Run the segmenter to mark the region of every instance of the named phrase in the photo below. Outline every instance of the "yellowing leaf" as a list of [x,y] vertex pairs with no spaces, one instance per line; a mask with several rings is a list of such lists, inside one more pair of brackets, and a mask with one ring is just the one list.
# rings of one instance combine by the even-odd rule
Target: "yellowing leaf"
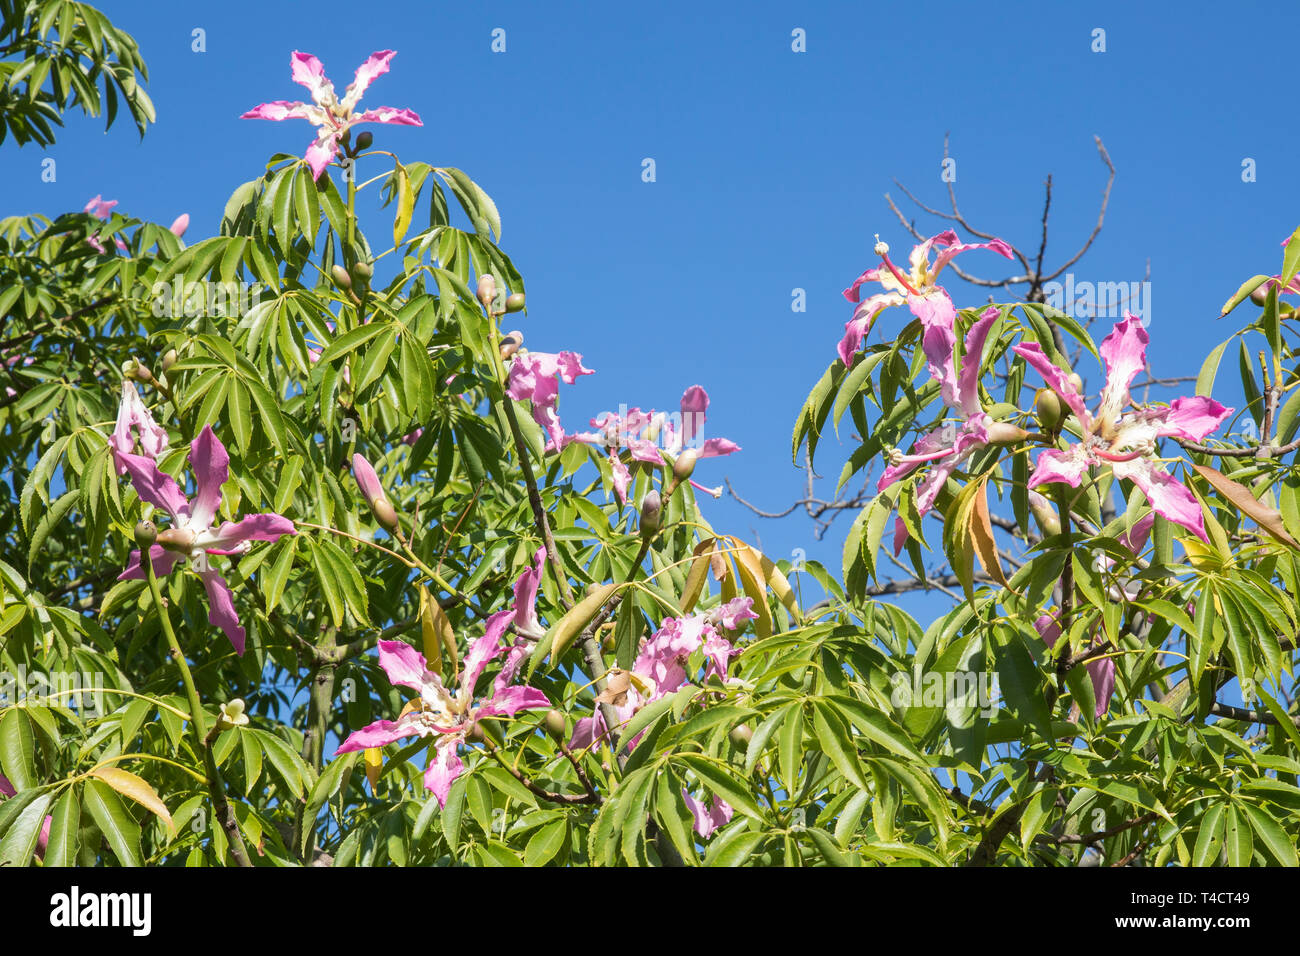
[[453,629],[448,618],[436,599],[431,596],[426,587],[421,585],[419,589],[419,607],[424,655],[432,672],[439,673],[444,652],[452,664],[453,670],[457,670],[457,651]]
[[731,539],[736,549],[734,555],[737,568],[745,594],[753,600],[752,610],[759,616],[754,622],[755,632],[761,639],[771,635],[773,624],[766,597],[766,577],[763,572],[762,562],[758,552],[741,540],[733,537]]
[[1004,587],[1008,585],[999,557],[990,519],[987,498],[987,480],[980,481],[978,489],[973,495],[973,507],[969,510],[967,532],[974,546],[974,552],[985,572]]
[[1291,548],[1300,549],[1300,545],[1285,530],[1280,512],[1263,504],[1255,498],[1250,489],[1211,467],[1197,464],[1192,464],[1193,469],[1210,483],[1216,492],[1253,520],[1276,539]]
[[97,778],[122,795],[146,808],[161,819],[169,831],[175,832],[175,825],[165,804],[150,784],[139,776],[117,767],[109,766],[101,766],[92,770],[89,775]]
[[373,794],[382,770],[383,760],[381,748],[365,748],[363,755],[366,778]]
[[690,613],[701,596],[713,558],[715,539],[710,537],[697,544],[693,551],[694,556],[689,568],[681,597],[680,604],[683,613]]
[[395,169],[395,173],[397,180],[397,213],[393,228],[394,246],[399,246],[410,225],[413,211],[414,195],[410,187],[410,180],[405,167],[398,163]]

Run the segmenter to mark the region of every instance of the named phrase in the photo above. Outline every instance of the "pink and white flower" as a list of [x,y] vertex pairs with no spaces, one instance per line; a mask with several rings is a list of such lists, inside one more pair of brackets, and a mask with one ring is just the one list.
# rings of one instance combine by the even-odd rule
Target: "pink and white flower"
[[1030,489],[1047,482],[1061,482],[1077,488],[1088,468],[1108,464],[1116,478],[1132,480],[1156,512],[1189,530],[1202,540],[1207,541],[1200,505],[1190,491],[1167,472],[1155,453],[1158,440],[1166,436],[1200,443],[1234,411],[1205,396],[1179,397],[1167,406],[1134,406],[1131,411],[1130,385],[1139,371],[1145,367],[1145,351],[1150,339],[1139,318],[1129,313],[1102,342],[1099,350],[1108,372],[1096,414],[1089,413],[1083,398],[1064,371],[1054,364],[1037,343],[1024,343],[1014,348],[1043,378],[1073,412],[1081,427],[1082,439],[1063,450],[1050,448],[1041,453],[1029,482]]
[[529,352],[518,352],[512,361],[508,376],[507,395],[516,401],[531,401],[533,418],[546,432],[548,439],[545,450],[549,452],[559,450],[575,438],[566,435],[556,410],[558,399],[558,379],[572,386],[579,376],[594,374],[593,370],[583,367],[581,354],[570,351],[557,353]]
[[326,76],[321,62],[313,55],[294,51],[291,57],[292,80],[309,89],[312,100],[310,104],[299,101],[275,101],[264,103],[243,114],[241,118],[280,121],[294,118],[307,120],[317,127],[317,137],[305,152],[305,160],[318,180],[330,162],[338,154],[342,137],[355,125],[371,122],[400,125],[423,126],[420,117],[411,110],[387,107],[358,111],[358,103],[372,82],[388,71],[394,50],[374,52],[356,71],[354,80],[346,89],[341,99],[337,96],[333,84]]
[[[878,483],[878,490],[882,491],[924,463],[932,463],[926,477],[920,482],[915,499],[918,513],[922,517],[931,510],[937,497],[956,468],[991,441],[990,429],[996,430],[997,424],[984,412],[979,395],[979,376],[984,348],[991,327],[1001,313],[991,305],[969,329],[965,338],[961,372],[957,373],[954,366],[955,332],[942,326],[928,327],[923,334],[922,345],[932,377],[941,384],[941,400],[963,418],[959,425],[948,422],[917,440],[910,455],[893,454]],[[898,554],[909,536],[903,519],[896,518],[893,550]]]
[[[688,448],[694,450],[698,458],[726,456],[741,450],[739,445],[727,438],[701,439],[710,400],[706,390],[701,385],[693,385],[683,392],[677,415],[651,410],[648,414],[636,406],[621,413],[604,412],[589,421],[599,431],[574,434],[569,439],[604,447],[608,454],[615,492],[620,503],[625,505],[631,480],[630,470],[620,456],[621,449],[626,449],[631,459],[656,467],[664,467],[664,453],[674,459]],[[716,498],[721,496],[721,488],[708,488],[691,479],[692,487]]]
[[[910,255],[908,273],[903,273],[888,257],[888,244],[878,241],[875,250],[882,260],[881,265],[864,271],[843,293],[846,299],[857,306],[836,351],[846,366],[851,364],[877,314],[887,307],[907,304],[926,330],[945,327],[951,333],[956,317],[956,310],[946,291],[936,283],[944,267],[959,253],[976,249],[989,249],[1009,259],[1013,257],[1012,247],[1001,239],[994,239],[985,243],[961,243],[953,230],[946,230],[915,246]],[[860,299],[860,287],[867,282],[878,282],[885,291]],[[928,259],[933,246],[941,249],[932,265]]]
[[115,426],[109,441],[114,451],[118,475],[126,474],[126,465],[118,456],[135,453],[137,437],[143,456],[154,461],[168,449],[169,441],[166,430],[157,423],[144,404],[138,388],[132,381],[123,382],[122,397]]
[[[292,521],[276,513],[251,514],[237,521],[225,521],[218,526],[214,524],[221,501],[221,489],[229,477],[229,456],[223,444],[217,439],[210,426],[206,426],[190,447],[189,461],[195,477],[196,492],[189,500],[171,476],[161,471],[150,457],[115,450],[116,461],[125,467],[141,500],[165,511],[172,518],[172,527],[158,533],[157,543],[150,547],[150,558],[156,575],[167,575],[177,562],[187,559],[202,580],[209,602],[209,622],[224,632],[239,655],[243,653],[246,635],[234,607],[233,593],[222,575],[208,564],[206,555],[234,555],[248,552],[252,541],[276,541],[282,536],[297,533]],[[145,574],[139,549],[134,551],[118,580],[143,579]]]

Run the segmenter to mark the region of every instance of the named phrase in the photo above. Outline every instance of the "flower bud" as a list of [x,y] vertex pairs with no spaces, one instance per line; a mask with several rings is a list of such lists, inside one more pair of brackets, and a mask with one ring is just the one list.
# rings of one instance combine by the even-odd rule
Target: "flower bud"
[[143,551],[147,551],[156,541],[158,534],[157,529],[153,522],[146,520],[142,520],[136,524],[134,531],[134,537],[138,547]]
[[368,461],[358,453],[353,456],[352,469],[359,488],[366,499],[374,515],[381,525],[391,532],[398,527],[398,514],[388,499],[376,473]]
[[1083,378],[1076,373],[1072,373],[1067,377],[1070,383],[1079,394],[1083,394],[1084,388]]
[[1260,286],[1250,293],[1250,298],[1253,303],[1261,307],[1266,304],[1268,294],[1267,283],[1265,283]]
[[1006,445],[1016,444],[1023,441],[1028,437],[1028,433],[1024,429],[1007,422],[995,422],[987,427],[986,432],[990,443]]
[[516,353],[522,344],[523,340],[523,334],[517,329],[506,334],[502,339],[500,345],[500,353],[503,360],[508,359]]
[[520,311],[525,307],[525,294],[521,292],[514,293],[507,297],[505,305],[507,314]]
[[152,384],[156,381],[150,369],[137,359],[135,365],[132,377],[141,382],[148,384]]
[[485,273],[479,276],[477,285],[476,294],[478,299],[482,304],[484,308],[490,308],[492,303],[496,296],[496,283],[493,276]]
[[1029,491],[1028,496],[1030,510],[1042,530],[1044,536],[1051,537],[1061,533],[1062,529],[1058,515],[1045,497],[1034,491]]
[[552,709],[546,713],[544,723],[546,731],[551,737],[558,741],[563,740],[567,728],[565,715],[562,712]]
[[1047,432],[1055,432],[1059,427],[1063,417],[1063,408],[1058,395],[1051,388],[1040,388],[1037,393],[1035,401],[1036,414],[1040,426]]
[[352,285],[352,279],[347,270],[340,264],[335,264],[331,269],[331,275],[335,283],[341,288],[346,289],[350,289]]
[[698,450],[694,448],[685,448],[678,456],[673,465],[673,475],[677,482],[685,481],[690,478],[699,456]]
[[732,729],[729,734],[729,738],[732,744],[739,750],[746,751],[754,732],[746,724],[741,724]]
[[373,268],[369,263],[359,261],[353,265],[351,272],[354,282],[363,285],[367,285],[373,274]]
[[178,360],[178,355],[177,350],[173,348],[166,352],[162,360],[161,366],[163,374],[167,375]]
[[657,490],[652,490],[645,495],[642,501],[640,511],[640,533],[643,539],[649,539],[659,530],[661,517],[661,496]]
[[372,132],[367,130],[362,132],[357,136],[356,143],[356,149],[361,150],[370,148],[373,142],[373,136]]

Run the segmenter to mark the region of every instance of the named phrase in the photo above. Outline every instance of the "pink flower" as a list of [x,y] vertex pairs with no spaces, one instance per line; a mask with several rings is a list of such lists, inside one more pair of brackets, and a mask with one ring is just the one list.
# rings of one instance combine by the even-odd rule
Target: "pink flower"
[[338,154],[342,137],[355,125],[370,122],[402,125],[423,126],[420,117],[410,110],[382,107],[358,112],[356,108],[361,98],[374,79],[388,71],[394,50],[374,52],[356,71],[354,80],[346,89],[341,100],[337,97],[333,84],[325,75],[321,62],[315,56],[295,51],[291,57],[292,79],[310,90],[312,104],[295,101],[275,101],[264,103],[243,114],[241,118],[279,121],[294,118],[306,119],[317,127],[317,137],[304,154],[315,178],[319,179],[329,162]]
[[682,796],[694,819],[694,828],[701,838],[707,839],[716,829],[731,821],[734,812],[732,807],[716,795],[711,796],[707,807],[703,801],[690,795],[687,790],[683,789]]
[[[731,630],[742,627],[745,620],[758,618],[752,610],[752,599],[742,596],[710,612],[701,612],[680,618],[666,618],[659,629],[641,648],[632,670],[637,679],[631,682],[624,697],[611,705],[621,724],[630,719],[642,706],[676,692],[688,679],[686,667],[692,652],[703,647],[705,658],[704,675],[717,674],[724,682],[728,680],[728,660],[741,652],[727,638],[718,632],[715,625]],[[605,736],[607,728],[601,709],[597,708],[593,716],[576,721],[570,743],[570,749],[584,749],[593,745]],[[646,689],[645,693],[638,689],[637,683]]]
[[175,219],[168,229],[178,238],[183,236],[190,224],[190,218],[188,213],[183,213]]
[[479,718],[490,716],[512,716],[521,710],[550,707],[549,699],[538,689],[509,684],[523,656],[514,653],[528,648],[515,648],[506,664],[512,671],[505,681],[497,680],[486,698],[475,700],[475,686],[487,664],[499,656],[504,647],[499,640],[516,612],[508,608],[488,618],[485,635],[473,643],[464,661],[459,686],[454,693],[443,684],[441,676],[429,670],[424,656],[402,641],[379,641],[379,661],[393,685],[416,689],[420,695],[413,707],[395,721],[380,720],[352,733],[336,751],[340,754],[385,745],[406,737],[436,735],[435,754],[424,773],[425,786],[444,808],[452,784],[464,770],[457,751]]
[[[157,542],[149,550],[155,574],[164,575],[178,562],[188,558],[204,584],[209,604],[209,622],[224,632],[239,655],[243,653],[246,635],[235,610],[232,591],[221,574],[209,566],[205,555],[230,555],[246,553],[254,540],[275,541],[284,535],[297,533],[292,521],[276,513],[253,514],[214,526],[221,499],[221,489],[229,476],[229,456],[209,425],[205,427],[190,447],[189,461],[195,477],[196,490],[193,499],[187,499],[171,476],[161,472],[151,458],[115,450],[116,461],[125,467],[141,500],[164,510],[172,519],[172,528],[159,533]],[[139,550],[131,551],[128,566],[117,580],[145,578]]]
[[423,427],[419,427],[402,437],[401,442],[409,446],[414,446],[422,435],[424,431]]
[[[572,439],[604,447],[608,454],[616,496],[624,504],[632,475],[620,456],[621,449],[626,448],[632,459],[658,468],[665,464],[663,453],[675,459],[687,448],[695,450],[698,458],[726,456],[741,450],[738,444],[724,437],[701,440],[710,398],[703,386],[695,385],[686,389],[679,404],[679,413],[673,414],[651,411],[646,413],[635,407],[621,414],[606,412],[590,420],[590,425],[600,431],[575,434]],[[721,496],[721,488],[709,489],[691,479],[690,484],[697,489],[716,498]]]
[[[1085,665],[1093,685],[1096,702],[1095,716],[1098,720],[1107,712],[1114,689],[1116,669],[1113,657],[1105,657],[1092,660]],[[1053,648],[1061,636],[1061,629],[1054,614],[1044,614],[1035,619],[1034,626],[1049,648]]]
[[154,461],[167,450],[169,440],[166,430],[157,424],[145,406],[136,385],[128,381],[123,384],[122,397],[114,430],[109,440],[115,452],[115,459],[119,476],[126,473],[126,466],[117,456],[123,454],[134,454],[137,435],[143,456]]
[[100,194],[98,194],[86,204],[83,211],[101,220],[107,219],[110,215],[113,208],[118,204],[118,200],[107,201],[103,200]]
[[1207,541],[1200,507],[1192,493],[1167,472],[1155,455],[1156,443],[1162,436],[1200,442],[1234,411],[1207,397],[1179,397],[1168,406],[1145,406],[1125,411],[1131,400],[1129,388],[1136,374],[1145,366],[1145,351],[1149,338],[1138,317],[1128,314],[1099,346],[1108,374],[1096,414],[1090,414],[1068,376],[1048,358],[1036,342],[1016,346],[1013,350],[1035,368],[1078,418],[1084,438],[1064,450],[1048,449],[1040,454],[1028,487],[1059,481],[1078,488],[1085,471],[1092,466],[1109,465],[1117,478],[1131,480],[1141,491],[1156,512],[1193,532],[1200,540]]
[[514,585],[514,593],[516,612],[514,624],[516,633],[523,637],[535,640],[542,638],[545,634],[545,629],[540,623],[536,610],[536,601],[547,554],[545,546],[541,546],[535,553],[533,566],[522,573]]
[[[1009,259],[1014,255],[1010,245],[998,238],[986,243],[960,243],[955,232],[947,230],[913,247],[908,274],[904,274],[888,258],[888,244],[879,241],[875,248],[882,261],[880,266],[865,270],[843,294],[848,301],[858,304],[836,351],[846,366],[852,364],[854,354],[860,349],[863,338],[870,329],[877,314],[885,308],[906,303],[925,328],[937,327],[952,330],[957,313],[946,291],[936,283],[938,276],[951,259],[961,252],[977,249],[989,249]],[[878,282],[886,291],[860,300],[860,287],[867,281]],[[941,249],[932,265],[929,261],[930,249],[936,246]]]
[[545,450],[549,452],[561,449],[574,439],[566,435],[555,407],[558,400],[558,387],[557,376],[567,384],[573,385],[579,376],[594,374],[593,370],[583,367],[581,354],[569,351],[557,353],[521,352],[516,354],[509,370],[507,393],[511,399],[531,401],[534,420],[543,428],[548,437]]
[[[909,455],[893,454],[878,483],[878,490],[882,491],[923,463],[934,462],[918,487],[916,504],[919,515],[923,516],[931,510],[938,495],[956,468],[990,441],[989,428],[995,424],[983,410],[980,400],[978,383],[984,347],[990,329],[1001,313],[990,305],[967,332],[960,375],[954,369],[955,332],[937,325],[924,330],[922,344],[932,377],[941,384],[941,400],[963,418],[959,426],[948,423],[920,438]],[[898,555],[909,535],[904,522],[899,517],[895,522],[894,551]]]
[[377,502],[389,502],[386,493],[373,467],[366,458],[358,453],[353,455],[352,466],[353,474],[360,490],[367,501],[373,508]]

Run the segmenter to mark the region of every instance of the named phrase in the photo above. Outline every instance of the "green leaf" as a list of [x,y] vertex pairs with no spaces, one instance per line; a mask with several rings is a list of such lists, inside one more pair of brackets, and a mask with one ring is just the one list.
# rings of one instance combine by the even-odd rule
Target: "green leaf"
[[24,867],[31,864],[52,796],[49,792],[39,795],[24,807],[6,830],[0,842],[0,867]]
[[543,825],[529,840],[524,851],[524,864],[531,867],[544,865],[553,859],[565,844],[568,833],[568,821],[562,818]]
[[709,790],[730,804],[733,808],[762,823],[766,823],[766,816],[755,800],[748,786],[740,782],[727,770],[708,758],[699,754],[676,754],[673,758],[694,772]]
[[29,718],[22,709],[12,708],[0,718],[0,768],[16,790],[21,792],[36,786],[35,767],[35,743]]
[[80,804],[74,788],[68,788],[54,806],[49,838],[43,864],[48,867],[64,867],[74,865],[76,861],[76,852],[80,821]]
[[140,830],[136,821],[127,811],[116,794],[108,785],[96,780],[87,780],[83,788],[83,803],[115,855],[124,866],[141,866],[140,847]]

